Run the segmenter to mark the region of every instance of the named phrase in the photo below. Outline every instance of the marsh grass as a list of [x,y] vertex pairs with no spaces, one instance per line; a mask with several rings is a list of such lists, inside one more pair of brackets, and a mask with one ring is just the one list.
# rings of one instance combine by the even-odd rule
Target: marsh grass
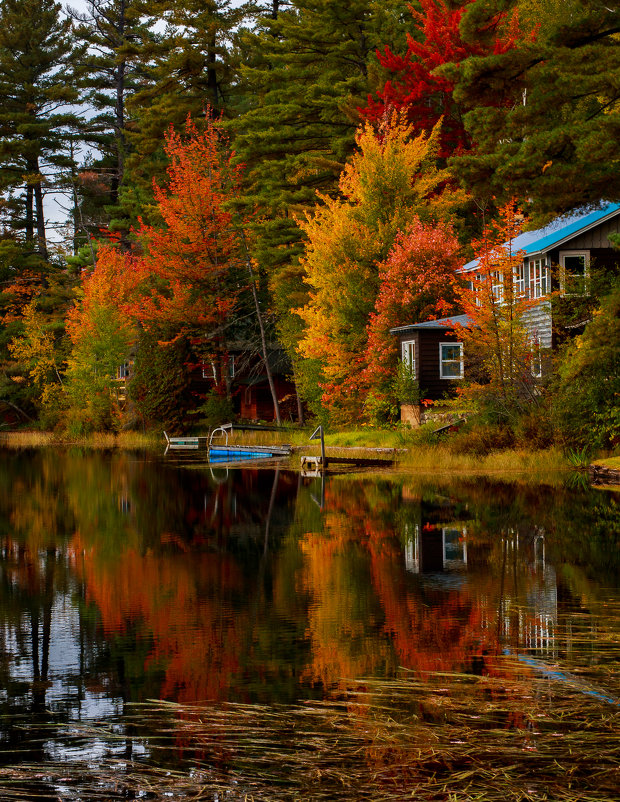
[[[315,701],[289,706],[222,703],[190,705],[162,702],[129,705],[122,723],[71,726],[71,737],[83,744],[94,741],[107,744],[107,755],[95,765],[85,758],[72,764],[22,765],[0,771],[0,791],[4,800],[33,799],[33,785],[68,789],[54,798],[87,800],[142,798],[148,799],[339,802],[392,802],[412,798],[426,802],[502,802],[528,800],[563,800],[567,802],[600,802],[614,798],[620,783],[619,702],[585,694],[579,680],[562,684],[547,677],[533,676],[512,657],[499,658],[494,666],[495,674],[480,676],[452,674],[405,676],[390,680],[349,681],[333,701]],[[129,732],[134,742],[145,744],[147,756],[137,760],[123,754]]]
[[[384,458],[396,460],[397,468],[407,473],[513,476],[519,474],[538,480],[559,472],[569,471],[571,467],[560,449],[535,450],[508,449],[481,455],[458,453],[451,449],[449,439],[442,440],[430,439],[424,432],[413,435],[407,430],[382,430],[362,428],[345,432],[327,433],[325,439],[327,455],[334,457]],[[0,432],[0,445],[16,449],[34,447],[77,445],[95,449],[148,449],[163,450],[165,446],[163,432],[150,432],[96,433],[80,438],[71,438],[62,434],[34,431]],[[228,443],[239,445],[270,445],[291,444],[296,452],[318,454],[320,450],[318,442],[308,440],[313,428],[303,429],[292,427],[282,431],[233,431]],[[297,453],[291,458],[291,467],[298,467]]]
[[124,432],[119,433],[103,432],[77,437],[71,437],[65,433],[47,432],[42,432],[34,431],[17,431],[0,433],[0,446],[16,449],[37,447],[80,446],[96,449],[109,449],[113,448],[140,449],[160,447],[163,443],[163,437],[160,433]]

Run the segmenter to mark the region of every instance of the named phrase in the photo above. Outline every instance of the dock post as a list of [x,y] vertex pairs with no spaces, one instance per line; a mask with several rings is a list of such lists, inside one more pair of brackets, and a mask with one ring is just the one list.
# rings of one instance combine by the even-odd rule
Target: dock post
[[309,439],[311,440],[320,438],[321,450],[321,465],[323,471],[327,466],[327,461],[325,453],[324,434],[323,426],[319,425],[312,434]]

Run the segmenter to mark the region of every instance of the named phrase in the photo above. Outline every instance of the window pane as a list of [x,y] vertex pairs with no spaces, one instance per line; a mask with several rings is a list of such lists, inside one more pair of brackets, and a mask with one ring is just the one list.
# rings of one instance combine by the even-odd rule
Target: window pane
[[444,362],[442,368],[442,376],[445,378],[460,378],[461,374],[461,370],[460,361],[458,362]]
[[442,345],[442,361],[451,361],[455,360],[460,362],[461,349],[461,345]]
[[567,275],[568,274],[581,277],[585,276],[586,263],[584,255],[566,255],[564,258],[564,264]]
[[462,378],[462,344],[452,344],[442,343],[440,346],[440,374],[441,378],[452,379],[458,379]]
[[402,361],[409,367],[411,374],[415,377],[415,341],[404,341],[402,344]]

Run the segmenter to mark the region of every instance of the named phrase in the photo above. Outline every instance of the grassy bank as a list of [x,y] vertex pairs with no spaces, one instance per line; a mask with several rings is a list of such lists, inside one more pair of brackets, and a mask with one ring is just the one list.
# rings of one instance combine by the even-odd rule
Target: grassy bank
[[163,435],[159,433],[126,432],[118,433],[103,432],[77,437],[71,437],[65,433],[34,431],[13,431],[0,433],[0,446],[11,448],[49,447],[78,445],[98,449],[120,448],[131,449],[160,447],[163,443]]
[[598,465],[615,470],[620,471],[620,456],[611,456],[613,457],[607,457],[599,460],[595,460],[592,464]]
[[[344,431],[332,432],[325,434],[325,443],[328,456],[391,457],[396,460],[396,469],[408,473],[440,474],[497,475],[529,474],[533,477],[543,477],[552,473],[572,469],[561,449],[498,448],[485,453],[462,453],[450,437],[438,440],[422,433],[399,429],[390,430],[360,428]],[[126,432],[118,434],[108,433],[96,433],[75,439],[61,433],[30,431],[0,433],[0,445],[11,448],[70,446],[75,445],[97,449],[123,448],[127,449],[146,448],[164,449],[163,432],[153,431],[148,433]],[[303,430],[293,428],[282,431],[234,431],[229,438],[230,444],[249,445],[290,444],[298,451],[309,454],[319,453],[320,448],[318,440],[310,441],[311,428]],[[298,467],[298,454],[291,459],[292,467]],[[604,464],[620,463],[620,458],[612,458]]]

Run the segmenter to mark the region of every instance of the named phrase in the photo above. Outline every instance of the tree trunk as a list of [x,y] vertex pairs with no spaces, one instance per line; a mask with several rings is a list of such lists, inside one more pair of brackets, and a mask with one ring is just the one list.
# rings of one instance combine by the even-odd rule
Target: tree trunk
[[26,189],[26,198],[25,221],[25,233],[27,242],[32,242],[34,238],[34,221],[33,202],[34,198],[32,185],[27,182]]
[[274,413],[277,424],[281,425],[281,420],[279,406],[274,382],[268,358],[265,330],[261,311],[248,247],[245,236],[245,232],[241,231],[246,257],[246,263],[250,279],[252,292],[258,320],[261,338],[261,346],[264,365],[271,393],[274,409]]
[[[47,261],[48,255],[46,241],[45,221],[43,201],[42,179],[39,177],[33,187],[35,200],[36,225],[38,248],[42,257]],[[37,175],[39,172],[38,158],[35,163]]]

